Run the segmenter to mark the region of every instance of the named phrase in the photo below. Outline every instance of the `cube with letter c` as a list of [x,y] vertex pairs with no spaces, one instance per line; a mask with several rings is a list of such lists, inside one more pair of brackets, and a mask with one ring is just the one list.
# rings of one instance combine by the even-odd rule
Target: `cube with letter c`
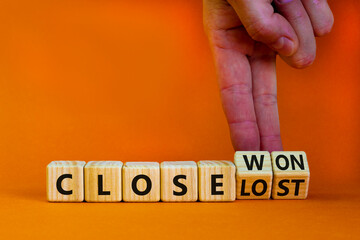
[[53,202],[82,202],[84,199],[84,185],[83,174],[85,162],[83,161],[53,161],[47,165],[46,173],[47,179],[47,197],[48,201]]

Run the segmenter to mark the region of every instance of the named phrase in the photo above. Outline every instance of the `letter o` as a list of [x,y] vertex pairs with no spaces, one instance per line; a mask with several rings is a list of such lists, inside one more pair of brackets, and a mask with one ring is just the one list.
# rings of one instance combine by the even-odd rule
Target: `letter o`
[[[259,179],[255,181],[254,182],[252,185],[252,191],[255,196],[261,196],[266,193],[267,189],[267,183],[266,181],[262,179]],[[256,187],[258,183],[262,183],[263,187],[262,191],[261,192],[257,192],[256,189]]]
[[[132,182],[132,190],[133,190],[135,194],[142,196],[146,195],[151,191],[152,185],[151,179],[146,175],[140,174],[142,175],[139,175],[135,176]],[[139,179],[144,179],[146,182],[147,186],[145,190],[144,191],[140,191],[137,187],[137,183]]]

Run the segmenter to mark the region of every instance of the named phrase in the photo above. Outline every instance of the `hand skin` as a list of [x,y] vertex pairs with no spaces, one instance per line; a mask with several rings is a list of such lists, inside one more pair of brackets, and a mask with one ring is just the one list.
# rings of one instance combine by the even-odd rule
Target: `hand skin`
[[204,25],[214,57],[224,111],[229,125],[233,145],[235,150],[250,151],[282,151],[283,149],[280,133],[280,128],[277,101],[276,76],[276,53],[289,65],[296,68],[303,68],[311,65],[315,58],[316,52],[315,36],[322,36],[330,32],[333,25],[333,16],[326,0],[204,0],[203,7]]

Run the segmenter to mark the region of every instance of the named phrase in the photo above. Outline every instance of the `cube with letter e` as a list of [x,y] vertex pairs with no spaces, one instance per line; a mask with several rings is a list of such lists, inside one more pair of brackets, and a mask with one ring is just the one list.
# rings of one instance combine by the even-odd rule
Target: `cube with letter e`
[[221,161],[198,161],[199,183],[199,201],[234,201],[236,197],[235,192],[236,185],[235,178],[235,165],[230,161],[221,160]]
[[273,170],[274,176],[273,182],[272,197],[274,199],[306,199],[308,193],[310,174],[307,158],[305,152],[301,151],[277,151],[271,153]]

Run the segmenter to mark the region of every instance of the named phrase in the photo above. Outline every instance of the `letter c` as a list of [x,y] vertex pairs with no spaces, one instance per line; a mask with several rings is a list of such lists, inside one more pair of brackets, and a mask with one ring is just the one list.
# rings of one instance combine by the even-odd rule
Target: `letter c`
[[69,191],[64,190],[61,185],[63,180],[66,178],[68,178],[72,179],[72,174],[64,174],[60,176],[59,177],[57,180],[56,185],[58,192],[64,195],[70,195],[74,192],[71,190],[67,190]]

